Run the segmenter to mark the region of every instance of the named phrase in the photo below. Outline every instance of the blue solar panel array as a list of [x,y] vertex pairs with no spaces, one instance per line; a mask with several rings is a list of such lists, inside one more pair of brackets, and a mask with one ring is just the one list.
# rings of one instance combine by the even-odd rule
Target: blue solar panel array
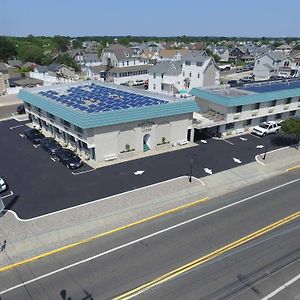
[[287,82],[273,83],[257,86],[252,86],[242,87],[238,88],[240,89],[253,92],[260,93],[272,92],[276,91],[292,89],[296,88],[300,88],[300,81],[296,81],[292,82]]
[[168,101],[158,99],[150,97],[102,86],[93,83],[91,84],[70,87],[63,95],[54,90],[41,91],[39,94],[45,97],[49,98],[66,106],[86,113],[91,113],[104,112],[123,109],[142,107],[163,104],[168,103]]

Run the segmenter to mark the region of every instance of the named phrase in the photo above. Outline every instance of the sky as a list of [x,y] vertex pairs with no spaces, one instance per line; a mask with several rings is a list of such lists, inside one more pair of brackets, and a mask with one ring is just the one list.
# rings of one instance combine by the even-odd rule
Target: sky
[[139,36],[175,36],[179,35],[202,36],[213,36],[284,37],[292,36],[300,37],[300,0],[252,0],[248,1],[242,0],[153,0],[149,1],[137,0],[16,0],[0,0],[1,4],[0,25],[0,35],[25,36],[29,34],[51,36],[56,35],[79,36],[99,36],[103,35],[116,36],[134,35]]

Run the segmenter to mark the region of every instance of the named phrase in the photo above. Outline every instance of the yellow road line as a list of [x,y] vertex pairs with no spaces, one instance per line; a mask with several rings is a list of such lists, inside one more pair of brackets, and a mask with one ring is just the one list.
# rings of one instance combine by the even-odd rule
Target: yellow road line
[[156,278],[149,282],[131,290],[115,298],[115,300],[123,300],[130,299],[144,292],[149,290],[154,287],[172,279],[211,260],[229,251],[255,239],[279,227],[300,217],[300,211],[295,213],[276,222],[269,225],[242,238],[237,240],[214,251],[193,261],[171,271],[167,273]]
[[293,167],[287,169],[287,171],[290,171],[295,170],[300,168],[300,165],[297,165]]
[[189,203],[177,207],[163,212],[149,217],[120,227],[114,229],[106,232],[102,233],[96,235],[80,241],[61,247],[53,250],[21,261],[10,265],[5,266],[0,269],[0,273],[33,262],[46,257],[68,250],[77,246],[82,245],[108,235],[139,225],[167,215],[173,213],[177,212],[184,209],[195,206],[208,200],[208,197]]

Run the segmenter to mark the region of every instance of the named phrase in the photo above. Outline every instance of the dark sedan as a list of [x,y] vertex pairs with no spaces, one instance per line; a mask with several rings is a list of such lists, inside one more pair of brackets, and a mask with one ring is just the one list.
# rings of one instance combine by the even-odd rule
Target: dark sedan
[[68,149],[61,148],[61,149],[56,152],[56,154],[55,154],[58,160],[65,165],[70,169],[76,169],[82,166],[83,164],[82,160],[72,151]]
[[35,129],[29,129],[25,131],[25,134],[26,138],[33,142],[35,144],[40,144],[41,140],[45,138],[45,137],[39,130]]
[[23,105],[19,105],[21,106],[18,106],[16,110],[18,114],[25,114],[26,113],[25,108],[25,106]]
[[62,148],[60,144],[55,140],[52,138],[45,138],[41,140],[40,144],[42,149],[43,149],[49,153],[49,154],[54,155],[55,155],[58,150]]

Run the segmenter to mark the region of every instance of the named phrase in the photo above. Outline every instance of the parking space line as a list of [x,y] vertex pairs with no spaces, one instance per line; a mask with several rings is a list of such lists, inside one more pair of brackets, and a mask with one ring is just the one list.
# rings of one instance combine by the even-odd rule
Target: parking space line
[[235,144],[225,139],[223,139],[223,141],[231,145],[233,145]]
[[24,138],[26,136],[23,134],[19,134],[21,138]]
[[258,136],[251,133],[250,134],[250,135],[256,138],[260,139],[261,137]]
[[16,128],[23,127],[25,125],[23,124],[24,125],[19,125],[10,127],[10,130],[12,130]]
[[8,198],[9,197],[15,194],[12,192],[14,191],[10,191],[10,194],[3,196],[0,197],[3,199]]
[[201,179],[196,177],[192,176],[192,178],[198,181],[204,186],[206,185]]
[[74,171],[70,172],[73,174],[71,175],[75,175],[74,176],[83,174],[91,172],[97,170],[95,169],[90,169],[92,170],[88,170],[79,172],[72,172]]
[[56,158],[52,157],[49,158],[54,162],[58,161],[57,160]]
[[33,144],[34,149],[35,148],[38,148],[39,145],[35,145]]
[[255,156],[255,160],[260,164],[264,166],[266,165],[258,159],[260,158],[258,157],[261,157],[261,154],[258,154]]

